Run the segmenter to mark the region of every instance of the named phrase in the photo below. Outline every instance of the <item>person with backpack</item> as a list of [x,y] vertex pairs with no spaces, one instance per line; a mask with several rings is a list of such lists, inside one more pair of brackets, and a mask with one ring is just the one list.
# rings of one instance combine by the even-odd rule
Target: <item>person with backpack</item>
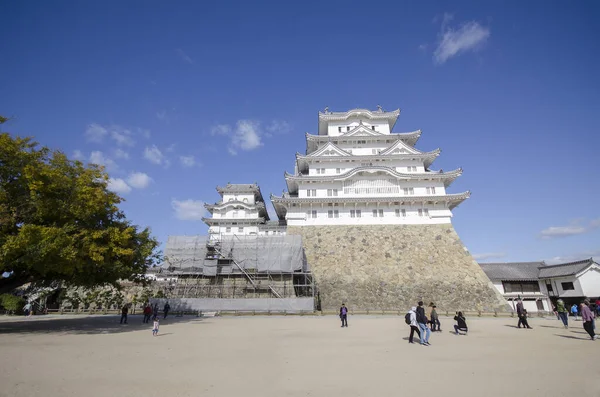
[[576,304],[573,304],[571,308],[571,312],[574,317],[576,322],[578,318],[578,308]]
[[412,307],[406,314],[405,317],[405,321],[407,325],[409,325],[411,330],[410,333],[408,342],[412,344],[413,342],[414,344],[413,338],[415,331],[420,340],[421,334],[418,327],[416,319],[416,307]]
[[430,334],[430,330],[427,325],[428,320],[426,316],[422,301],[419,301],[416,310],[416,319],[418,326],[420,330],[420,342],[422,346],[430,346],[429,340]]
[[461,311],[459,311],[454,318],[454,320],[458,323],[454,325],[455,333],[457,335],[461,335],[459,331],[462,331],[466,333],[463,335],[467,335],[468,329],[466,322],[466,320]]

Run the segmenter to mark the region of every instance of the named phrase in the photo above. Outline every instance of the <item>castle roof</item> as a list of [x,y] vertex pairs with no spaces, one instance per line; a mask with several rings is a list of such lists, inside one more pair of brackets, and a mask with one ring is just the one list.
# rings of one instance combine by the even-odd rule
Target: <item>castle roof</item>
[[491,263],[478,263],[490,280],[497,281],[525,281],[538,280],[539,268],[546,265],[543,261],[536,262],[513,262]]
[[327,127],[330,122],[345,121],[350,119],[361,118],[372,120],[383,120],[387,121],[391,131],[397,120],[400,113],[400,108],[390,112],[383,111],[380,107],[377,111],[373,111],[366,109],[354,109],[344,112],[331,112],[327,110],[324,112],[319,112],[319,135],[327,135]]
[[587,269],[589,267],[594,265],[598,266],[598,264],[591,258],[588,259],[560,264],[551,265],[539,268],[539,278],[548,278],[570,276],[576,275]]

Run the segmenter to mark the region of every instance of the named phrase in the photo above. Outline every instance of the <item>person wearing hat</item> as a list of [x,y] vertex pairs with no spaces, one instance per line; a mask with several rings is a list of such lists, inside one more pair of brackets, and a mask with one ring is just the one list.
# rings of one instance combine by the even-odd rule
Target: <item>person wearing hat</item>
[[592,340],[598,339],[595,333],[594,328],[594,316],[591,311],[589,307],[590,303],[589,299],[585,299],[581,306],[581,314],[583,322],[583,327],[590,336]]

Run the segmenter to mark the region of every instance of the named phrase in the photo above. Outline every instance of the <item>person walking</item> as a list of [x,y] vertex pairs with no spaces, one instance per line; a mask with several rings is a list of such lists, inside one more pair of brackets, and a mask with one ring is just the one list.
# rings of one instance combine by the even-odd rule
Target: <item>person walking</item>
[[571,308],[571,312],[574,317],[575,315],[575,321],[579,320],[578,319],[578,308],[576,304],[573,304]]
[[32,313],[32,306],[30,302],[27,302],[23,309],[24,316],[29,317]]
[[558,299],[556,309],[557,312],[559,317],[563,323],[565,329],[568,329],[568,311],[562,299]]
[[518,328],[521,328],[521,324],[522,324],[524,328],[531,329],[532,329],[529,325],[527,319],[527,314],[526,310],[525,310],[521,299],[519,299],[516,308],[517,308],[517,312],[519,319],[518,324]]
[[459,331],[462,331],[466,333],[463,335],[467,335],[468,329],[466,322],[466,320],[461,311],[459,311],[454,318],[454,320],[458,323],[454,325],[455,333],[457,335],[461,335]]
[[600,316],[600,298],[598,298],[595,303],[596,303],[596,305],[597,315]]
[[430,315],[431,317],[430,321],[431,325],[431,332],[441,332],[441,325],[439,319],[439,317],[436,310],[436,305],[433,305],[432,308]]
[[342,323],[341,327],[348,327],[347,318],[348,310],[344,303],[343,302],[340,308],[340,313],[339,315]]
[[164,317],[162,318],[166,319],[169,311],[170,310],[170,306],[168,302],[169,301],[167,301],[164,306],[163,310],[164,312]]
[[146,304],[143,310],[144,317],[143,319],[143,323],[149,323],[150,319],[152,315],[152,309],[150,305],[151,304]]
[[583,323],[583,327],[590,336],[592,340],[596,340],[597,336],[594,330],[594,316],[590,308],[590,302],[587,298],[581,305],[581,314]]
[[128,314],[129,306],[130,305],[126,304],[122,307],[122,316],[121,314],[120,324],[127,324],[127,318]]
[[153,318],[158,318],[159,311],[158,304],[159,303],[155,303],[152,312],[153,310]]
[[155,317],[153,321],[153,327],[152,332],[153,336],[157,336],[159,331],[159,318],[157,317]]
[[421,333],[420,334],[420,341],[421,345],[426,346],[430,346],[429,340],[430,334],[430,330],[427,325],[428,320],[426,316],[422,301],[419,301],[416,310],[416,320]]
[[411,330],[410,333],[408,342],[412,344],[413,342],[414,344],[413,338],[415,331],[420,340],[421,336],[421,335],[416,319],[416,307],[412,307],[408,312],[406,316],[405,315],[405,319]]

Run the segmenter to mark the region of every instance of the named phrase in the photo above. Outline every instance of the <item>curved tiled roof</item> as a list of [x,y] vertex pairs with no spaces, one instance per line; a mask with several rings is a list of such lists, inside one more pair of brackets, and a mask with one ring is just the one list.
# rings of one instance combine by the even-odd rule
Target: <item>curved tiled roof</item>
[[541,262],[516,262],[494,263],[479,263],[479,264],[490,280],[501,281],[533,280],[538,280],[540,267],[546,266],[543,261]]
[[539,269],[539,278],[547,278],[569,276],[575,275],[586,269],[588,267],[594,264],[598,264],[591,258],[584,260],[560,264],[546,266]]

